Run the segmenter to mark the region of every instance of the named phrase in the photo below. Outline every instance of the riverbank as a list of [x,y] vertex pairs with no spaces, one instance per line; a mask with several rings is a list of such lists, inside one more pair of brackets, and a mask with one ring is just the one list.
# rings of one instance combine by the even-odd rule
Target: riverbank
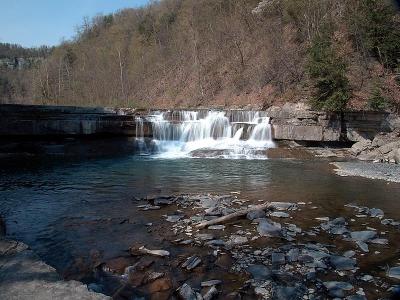
[[24,243],[0,237],[0,298],[4,300],[29,300],[33,299],[48,300],[74,300],[78,299],[87,300],[108,300],[112,298],[104,295],[89,291],[85,285],[77,281],[64,281],[54,268],[45,263]]
[[331,164],[336,167],[334,171],[341,176],[358,176],[373,179],[385,180],[386,181],[400,183],[400,165],[396,164],[382,163],[360,162],[335,162]]

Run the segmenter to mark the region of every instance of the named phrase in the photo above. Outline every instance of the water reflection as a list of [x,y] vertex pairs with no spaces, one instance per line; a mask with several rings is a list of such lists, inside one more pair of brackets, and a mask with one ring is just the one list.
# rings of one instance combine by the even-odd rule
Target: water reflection
[[[91,249],[99,249],[109,256],[121,254],[135,239],[146,239],[146,233],[139,227],[146,222],[145,216],[137,212],[136,203],[130,200],[134,197],[143,197],[150,194],[191,193],[227,193],[233,191],[240,191],[242,197],[252,200],[295,201],[310,202],[325,209],[326,214],[337,215],[341,213],[344,204],[353,202],[372,207],[382,208],[389,217],[400,219],[400,203],[397,198],[400,191],[400,185],[358,178],[340,177],[333,174],[325,162],[272,160],[244,160],[188,159],[168,160],[129,156],[110,159],[100,159],[81,162],[43,161],[30,167],[0,168],[0,212],[6,219],[9,235],[26,242],[47,261],[61,270],[65,269],[75,257],[89,253]],[[133,222],[121,224],[123,219],[128,219]]]

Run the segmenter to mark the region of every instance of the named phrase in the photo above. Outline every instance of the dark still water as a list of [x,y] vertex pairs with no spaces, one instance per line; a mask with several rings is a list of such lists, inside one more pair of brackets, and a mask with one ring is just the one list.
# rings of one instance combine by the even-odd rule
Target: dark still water
[[163,218],[161,210],[148,213],[138,212],[136,197],[144,197],[148,195],[164,195],[174,193],[219,193],[240,192],[240,197],[252,200],[289,201],[304,201],[323,208],[328,216],[340,215],[344,209],[343,205],[351,202],[383,209],[387,217],[400,219],[399,184],[348,177],[339,177],[333,173],[327,162],[288,160],[236,160],[214,159],[156,159],[148,157],[126,156],[125,157],[71,161],[62,161],[58,159],[46,159],[28,164],[11,164],[0,166],[0,213],[6,220],[7,234],[11,237],[25,242],[45,260],[66,276],[79,272],[76,262],[79,258],[87,258],[94,249],[107,258],[123,255],[132,243],[137,241],[149,245],[163,242],[151,240],[143,226],[148,222]]

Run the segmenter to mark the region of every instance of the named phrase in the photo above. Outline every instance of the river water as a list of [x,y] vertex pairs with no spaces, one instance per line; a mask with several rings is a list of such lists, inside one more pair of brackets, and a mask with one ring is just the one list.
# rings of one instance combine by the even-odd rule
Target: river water
[[[371,207],[378,207],[384,210],[387,217],[400,219],[399,184],[349,177],[339,177],[333,173],[327,162],[276,159],[262,160],[199,159],[166,159],[128,155],[111,158],[75,159],[66,161],[62,159],[46,159],[15,164],[0,167],[0,212],[6,221],[8,236],[26,242],[47,262],[67,277],[78,278],[79,270],[72,267],[78,258],[88,257],[93,248],[102,253],[106,259],[123,255],[133,242],[139,241],[156,244],[142,227],[148,221],[148,214],[138,213],[137,202],[133,198],[151,195],[162,195],[186,193],[221,193],[240,192],[240,198],[255,200],[306,202],[321,207],[325,215],[339,216],[343,213],[344,205],[351,202]],[[157,210],[151,216],[154,220],[162,218]]]

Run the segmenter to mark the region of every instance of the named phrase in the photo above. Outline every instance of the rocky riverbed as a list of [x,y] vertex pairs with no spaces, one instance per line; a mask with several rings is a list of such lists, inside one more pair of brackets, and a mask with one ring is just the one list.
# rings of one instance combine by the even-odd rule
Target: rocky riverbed
[[369,208],[350,203],[342,208],[342,215],[327,217],[318,205],[302,202],[265,202],[251,203],[236,193],[225,195],[211,195],[207,194],[152,197],[136,199],[138,208],[145,214],[157,211],[163,218],[157,222],[145,224],[143,229],[156,240],[162,239],[172,247],[160,249],[152,245],[137,243],[128,249],[126,256],[98,263],[94,270],[96,280],[88,285],[90,289],[112,295],[114,299],[324,299],[329,298],[344,299],[388,299],[399,293],[400,261],[398,234],[400,229],[400,221],[385,218],[385,213],[378,208]]

